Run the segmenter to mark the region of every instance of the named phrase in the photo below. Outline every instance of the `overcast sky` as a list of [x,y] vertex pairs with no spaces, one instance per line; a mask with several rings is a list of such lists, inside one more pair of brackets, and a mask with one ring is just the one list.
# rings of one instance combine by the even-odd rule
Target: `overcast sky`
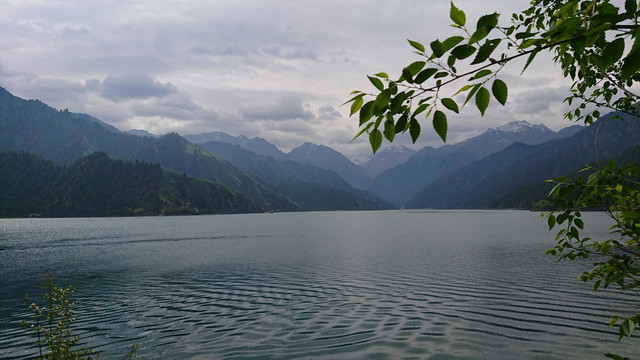
[[[370,152],[365,140],[348,143],[357,132],[357,118],[348,118],[348,106],[342,106],[353,89],[373,90],[365,75],[384,71],[395,77],[399,76],[401,68],[418,59],[407,42],[407,38],[425,43],[454,34],[455,29],[449,27],[449,0],[318,0],[190,1],[131,0],[125,1],[3,0],[0,20],[0,85],[17,96],[29,99],[39,99],[55,108],[90,114],[122,130],[143,129],[158,134],[173,132],[184,134],[221,131],[234,135],[259,136],[287,151],[306,142],[328,145],[348,156]],[[508,107],[491,106],[484,118],[471,106],[449,121],[449,142],[453,143],[513,120],[525,120],[557,130],[571,124],[562,118],[563,106],[559,103],[568,93],[568,83],[559,77],[559,71],[545,61],[520,76],[521,64],[511,67],[503,78],[510,87]],[[496,11],[502,13],[501,23],[508,24],[511,13],[527,8],[528,0],[465,0],[454,3],[467,13],[468,23],[474,24],[479,15]],[[429,123],[424,120],[421,140],[413,148],[441,145]]]

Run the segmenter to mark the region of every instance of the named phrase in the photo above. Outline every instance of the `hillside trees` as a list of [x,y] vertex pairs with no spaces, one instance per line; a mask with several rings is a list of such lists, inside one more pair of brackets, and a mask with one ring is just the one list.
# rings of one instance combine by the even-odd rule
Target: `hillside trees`
[[[464,106],[471,102],[483,116],[492,100],[505,105],[509,97],[508,84],[504,81],[503,70],[517,59],[525,59],[523,72],[544,52],[550,52],[563,77],[572,80],[571,90],[563,100],[571,109],[564,114],[565,119],[591,124],[605,112],[611,110],[637,116],[640,97],[640,28],[638,24],[640,4],[635,0],[616,1],[604,0],[533,0],[528,8],[511,16],[510,23],[506,25],[498,12],[480,16],[475,25],[468,23],[465,12],[451,3],[449,16],[457,33],[443,40],[436,39],[426,45],[414,40],[407,40],[419,59],[401,69],[399,77],[393,77],[384,71],[367,77],[375,89],[372,93],[356,90],[349,101],[351,117],[357,114],[360,127],[357,137],[367,134],[374,154],[385,139],[392,142],[396,135],[408,133],[413,142],[419,139],[424,121],[428,121],[442,140],[446,142],[449,116],[459,113]],[[632,163],[618,169],[614,164],[588,169],[587,180],[560,179],[552,194],[563,211],[546,215],[550,228],[561,227],[557,236],[558,246],[548,252],[562,258],[572,259],[596,257],[594,268],[583,275],[583,280],[594,280],[596,290],[599,286],[618,285],[623,290],[638,288],[640,248],[640,197],[637,164]],[[601,209],[611,216],[615,224],[611,231],[611,239],[599,242],[580,235],[583,224],[579,211],[584,209]],[[640,315],[624,318],[619,329],[621,337],[632,333]]]

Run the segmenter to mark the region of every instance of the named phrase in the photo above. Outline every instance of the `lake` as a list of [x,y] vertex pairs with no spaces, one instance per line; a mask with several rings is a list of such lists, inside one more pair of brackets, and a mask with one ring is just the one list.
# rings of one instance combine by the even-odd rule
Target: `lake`
[[[637,339],[617,341],[617,328],[606,327],[613,308],[621,314],[633,310],[637,297],[613,292],[592,292],[592,285],[576,280],[587,263],[559,262],[541,252],[554,245],[553,236],[537,213],[521,211],[383,211],[375,212],[322,212],[170,217],[61,219],[2,219],[0,227],[0,359],[34,358],[36,352],[35,337],[18,324],[30,319],[20,299],[27,293],[36,294],[41,275],[50,270],[58,285],[73,284],[78,290],[74,299],[78,300],[76,331],[87,345],[102,351],[102,359],[125,358],[131,344],[139,343],[138,359],[571,359],[602,358],[608,351],[631,357],[640,349]],[[600,214],[584,214],[588,229],[595,236],[604,236],[608,219]]]

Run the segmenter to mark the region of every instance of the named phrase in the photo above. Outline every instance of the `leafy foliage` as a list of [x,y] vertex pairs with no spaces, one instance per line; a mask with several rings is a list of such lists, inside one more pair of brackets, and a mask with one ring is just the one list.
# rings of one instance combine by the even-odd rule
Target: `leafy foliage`
[[[575,180],[563,177],[555,179],[556,185],[551,192],[557,205],[564,210],[543,214],[550,229],[559,228],[556,237],[558,244],[546,252],[561,259],[588,259],[594,257],[596,261],[591,269],[580,275],[583,281],[594,281],[594,290],[616,286],[622,291],[637,290],[640,286],[640,191],[640,164],[634,162],[621,167],[616,167],[616,163],[612,160],[604,167],[595,171],[590,166],[584,169],[584,173],[590,173],[587,178],[579,177]],[[609,230],[610,238],[605,240],[595,239],[580,234],[584,228],[581,211],[596,210],[604,212],[613,220],[613,224]],[[636,325],[640,323],[640,313],[629,317],[613,316],[610,326],[621,320],[619,328],[619,338],[632,335]]]
[[99,357],[99,353],[85,347],[78,347],[79,337],[73,334],[72,324],[76,321],[75,308],[76,304],[72,299],[76,289],[71,286],[62,288],[55,285],[51,276],[44,276],[41,285],[43,292],[41,296],[45,304],[41,305],[35,302],[26,294],[23,301],[33,315],[35,322],[27,327],[37,335],[37,344],[39,351],[39,360],[66,360],[93,359]]
[[[639,14],[637,2],[626,0],[623,8],[607,0],[591,1],[583,0],[534,0],[528,9],[512,16],[510,25],[499,25],[500,14],[494,13],[481,16],[474,26],[468,23],[465,13],[452,3],[450,13],[451,24],[459,33],[443,40],[436,39],[426,46],[416,40],[407,40],[421,59],[403,67],[400,77],[394,78],[383,72],[368,77],[375,89],[373,93],[357,90],[352,92],[350,114],[359,114],[360,136],[367,131],[374,154],[383,142],[381,127],[388,141],[393,141],[395,134],[408,132],[414,143],[422,132],[418,119],[432,120],[433,128],[442,140],[446,142],[448,127],[448,115],[459,113],[462,107],[472,101],[483,116],[493,99],[504,106],[508,99],[508,86],[499,76],[503,68],[515,59],[526,57],[525,71],[540,52],[549,51],[554,53],[553,61],[560,66],[563,75],[573,81],[571,93],[564,101],[575,107],[564,116],[573,120],[581,119],[590,124],[600,116],[600,109],[604,108],[637,114],[636,102],[639,95],[632,89],[640,80],[640,30],[637,25]],[[595,105],[594,110],[587,110],[587,104]]]

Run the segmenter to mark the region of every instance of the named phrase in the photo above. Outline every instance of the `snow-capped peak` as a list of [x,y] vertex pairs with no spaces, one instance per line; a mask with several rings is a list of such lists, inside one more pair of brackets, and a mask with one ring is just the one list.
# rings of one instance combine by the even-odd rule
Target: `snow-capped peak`
[[516,121],[510,122],[495,129],[505,132],[514,133],[520,133],[528,130],[551,131],[544,125],[540,124],[534,125],[525,120],[520,121]]

